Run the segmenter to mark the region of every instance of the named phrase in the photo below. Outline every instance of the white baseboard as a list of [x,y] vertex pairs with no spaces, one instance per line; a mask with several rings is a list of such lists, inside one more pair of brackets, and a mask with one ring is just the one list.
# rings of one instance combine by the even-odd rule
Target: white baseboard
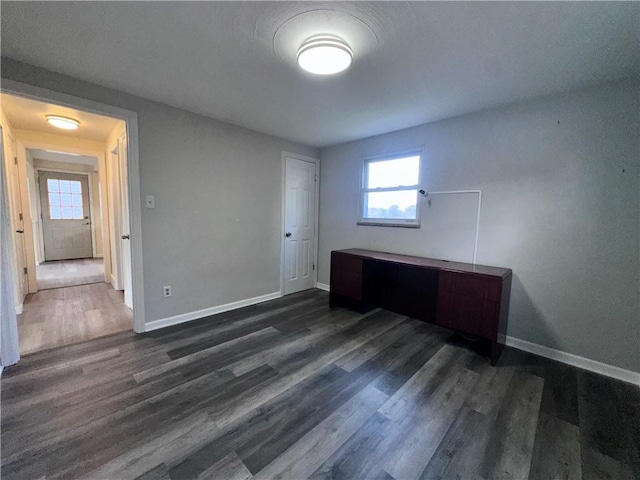
[[149,322],[145,324],[145,331],[151,331],[183,323],[228,311],[276,299],[282,296],[281,292],[275,292],[273,293],[264,295],[204,309],[177,315]]
[[316,288],[329,292],[330,290],[330,286],[326,284],[318,282],[316,282]]
[[24,307],[22,303],[18,305],[14,307],[16,308],[15,309],[16,315],[22,314],[24,309]]
[[102,254],[95,254],[94,253],[93,258],[104,258],[104,255]]
[[569,353],[558,350],[512,337],[507,336],[505,344],[511,347],[564,363],[573,366],[593,372],[640,386],[640,373],[628,370]]

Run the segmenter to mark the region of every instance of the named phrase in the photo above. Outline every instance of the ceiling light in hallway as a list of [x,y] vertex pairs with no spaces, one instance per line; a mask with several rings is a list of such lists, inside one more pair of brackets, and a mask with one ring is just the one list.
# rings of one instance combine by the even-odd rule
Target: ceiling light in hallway
[[75,130],[79,128],[80,122],[74,119],[66,117],[54,115],[46,115],[47,122],[55,127],[67,130]]

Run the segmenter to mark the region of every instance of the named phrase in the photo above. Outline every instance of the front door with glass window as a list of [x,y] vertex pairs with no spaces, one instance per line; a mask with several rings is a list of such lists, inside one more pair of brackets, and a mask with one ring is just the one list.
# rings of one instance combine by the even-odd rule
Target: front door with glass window
[[88,179],[87,175],[74,174],[40,171],[39,180],[45,259],[46,261],[83,258],[89,258],[93,256],[92,247]]

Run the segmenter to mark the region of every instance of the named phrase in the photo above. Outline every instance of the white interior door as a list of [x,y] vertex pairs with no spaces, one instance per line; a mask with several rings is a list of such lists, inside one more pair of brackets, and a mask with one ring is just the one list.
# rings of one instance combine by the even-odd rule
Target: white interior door
[[129,209],[128,184],[127,151],[127,146],[126,135],[120,139],[119,146],[119,158],[120,186],[121,198],[120,207],[121,213],[120,217],[121,221],[121,226],[120,230],[121,234],[122,270],[122,286],[124,290],[124,302],[129,308],[133,308],[132,303],[132,281],[131,258],[130,228]]
[[11,224],[13,229],[16,252],[17,257],[18,287],[17,295],[20,302],[24,299],[27,293],[29,293],[27,269],[26,248],[24,229],[25,215],[30,222],[29,209],[23,208],[21,188],[14,140],[10,136],[8,144],[9,150],[8,168],[9,176],[9,188],[10,200],[9,204],[11,212]]
[[45,261],[85,258],[89,258],[93,256],[92,248],[88,175],[41,171],[39,175]]
[[285,237],[284,260],[284,295],[312,288],[314,287],[315,226],[315,206],[316,164],[287,156],[285,162]]
[[118,139],[111,149],[106,171],[107,175],[108,191],[109,230],[110,242],[111,276],[110,282],[115,290],[123,290],[122,273],[122,234],[121,229],[122,225],[121,216],[120,169],[120,153],[119,146],[120,142]]
[[11,267],[13,254],[9,244],[13,229],[10,202],[8,193],[11,188],[8,181],[10,177],[8,166],[9,162],[13,162],[13,157],[5,158],[4,143],[2,127],[0,125],[0,353],[0,363],[3,367],[15,364],[19,359],[19,346],[14,293],[14,283],[11,273]]

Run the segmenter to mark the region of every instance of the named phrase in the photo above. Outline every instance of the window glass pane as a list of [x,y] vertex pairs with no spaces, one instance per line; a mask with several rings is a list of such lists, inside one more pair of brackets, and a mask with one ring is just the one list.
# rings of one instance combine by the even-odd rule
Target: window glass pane
[[67,193],[61,193],[60,196],[60,204],[63,206],[71,206],[71,194]]
[[48,192],[59,192],[59,187],[58,180],[54,179],[47,179],[47,186]]
[[83,211],[82,207],[73,207],[73,219],[83,219]]
[[81,187],[81,182],[79,181],[70,181],[71,193],[80,193],[82,192]]
[[365,205],[364,218],[375,219],[416,219],[416,209],[418,194],[417,190],[407,190],[405,191],[375,192],[370,192],[365,195]]
[[58,206],[50,206],[50,218],[53,219],[61,219],[61,208]]
[[65,193],[70,193],[71,189],[69,180],[59,180],[60,186],[60,192]]
[[52,206],[60,206],[60,194],[58,193],[49,193],[48,198],[49,196],[49,205]]
[[70,206],[63,206],[61,210],[62,210],[62,219],[72,219],[73,217],[72,207]]
[[419,156],[412,156],[408,157],[381,161],[372,161],[368,162],[367,188],[383,188],[388,187],[417,185],[419,176]]
[[82,207],[82,196],[79,194],[71,194],[71,202],[72,206]]

